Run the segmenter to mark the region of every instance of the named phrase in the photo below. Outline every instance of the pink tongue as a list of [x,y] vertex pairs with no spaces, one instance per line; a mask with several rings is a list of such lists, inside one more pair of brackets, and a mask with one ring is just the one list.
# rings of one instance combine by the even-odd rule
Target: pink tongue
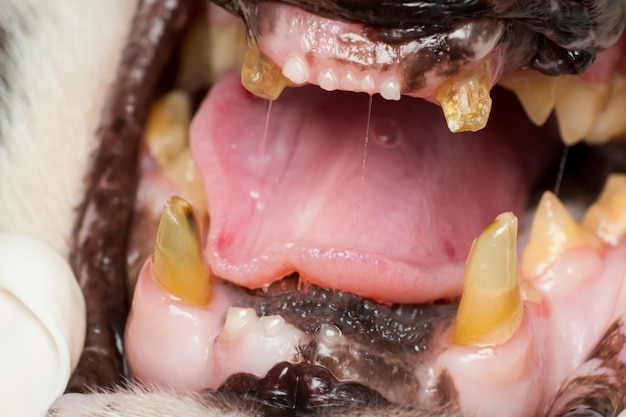
[[315,87],[289,89],[272,105],[267,136],[263,139],[266,103],[243,90],[236,76],[228,76],[216,85],[202,105],[191,127],[192,152],[203,176],[210,209],[211,223],[207,244],[207,255],[214,274],[241,285],[257,288],[297,271],[302,279],[330,288],[348,291],[388,302],[419,302],[459,295],[462,286],[463,265],[472,241],[496,215],[509,209],[519,214],[524,205],[529,184],[533,177],[520,146],[511,146],[517,139],[536,134],[525,122],[512,118],[504,122],[509,136],[499,141],[494,125],[479,134],[449,134],[439,107],[413,98],[391,103],[374,96],[366,161],[364,155],[368,95],[348,93],[326,93]]

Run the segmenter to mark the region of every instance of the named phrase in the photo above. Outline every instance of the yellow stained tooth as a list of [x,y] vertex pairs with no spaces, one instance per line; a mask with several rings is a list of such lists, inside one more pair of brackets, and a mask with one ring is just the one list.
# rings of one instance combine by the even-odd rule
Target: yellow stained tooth
[[540,73],[536,71],[516,71],[506,74],[499,82],[499,84],[515,93],[531,121],[536,125],[540,126],[544,124],[550,115],[555,105],[556,89],[556,77],[551,77]]
[[532,224],[529,242],[524,250],[521,263],[521,275],[528,278],[543,274],[563,252],[570,248],[587,244],[595,244],[593,237],[578,224],[571,216],[566,208],[552,192],[545,192],[540,201]]
[[594,122],[606,103],[608,92],[608,86],[604,85],[590,83],[583,80],[578,76],[564,75],[557,78],[557,89],[555,106],[555,110],[562,139],[565,144],[572,145],[584,139],[592,129]]
[[186,147],[164,172],[167,176],[175,185],[178,193],[194,207],[198,216],[202,217],[207,214],[206,199],[202,178],[195,163],[192,158],[190,148]]
[[145,141],[152,155],[162,168],[168,167],[181,151],[187,147],[188,139],[188,131],[190,123],[191,113],[191,102],[189,96],[185,93],[179,90],[174,90],[153,104],[150,110],[146,126]]
[[446,81],[437,92],[437,99],[441,106],[450,132],[476,131],[483,129],[486,125],[491,111],[492,101],[490,95],[490,79],[489,68],[486,63],[466,73],[458,75]]
[[206,306],[211,300],[212,292],[210,272],[203,253],[199,226],[192,206],[184,200],[178,197],[172,197],[166,202],[161,218],[157,234],[152,262],[152,274],[156,281],[173,297],[185,303],[196,306]]
[[593,232],[604,241],[612,245],[617,245],[617,244],[626,231],[626,175],[614,174],[609,177],[601,194],[597,201],[588,209],[581,222],[584,227]]
[[286,77],[282,74],[282,70],[263,56],[257,45],[253,45],[247,52],[245,58],[242,68],[241,77],[242,85],[253,94],[259,97],[271,100],[275,100],[289,83]]
[[621,75],[615,75],[612,81],[608,99],[606,104],[594,122],[593,127],[587,136],[587,142],[597,144],[604,143],[619,136],[623,136],[626,132],[626,103],[626,79]]
[[455,345],[491,345],[504,343],[514,334],[522,321],[523,309],[519,285],[516,242],[517,236],[517,218],[511,213],[507,212],[498,216],[473,243],[466,263],[464,288],[457,315],[452,341]]

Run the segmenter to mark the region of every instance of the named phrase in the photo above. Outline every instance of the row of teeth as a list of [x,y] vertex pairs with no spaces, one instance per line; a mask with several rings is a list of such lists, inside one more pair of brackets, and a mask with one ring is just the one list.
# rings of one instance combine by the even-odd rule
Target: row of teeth
[[[505,75],[498,83],[516,93],[530,119],[540,126],[555,111],[563,140],[567,144],[574,144],[582,140],[592,143],[602,143],[626,133],[626,79],[617,73],[605,84],[594,84],[575,76],[549,77],[533,71],[523,71]],[[272,63],[257,64],[264,59],[255,46],[248,50],[245,41],[245,26],[235,23],[230,25],[210,28],[211,37],[206,40],[207,50],[212,51],[205,73],[213,74],[212,79],[216,79],[225,69],[242,68],[242,82],[251,92],[264,98],[276,99],[287,85],[299,85],[313,81],[326,91],[335,89],[365,92],[371,94],[380,93],[385,99],[398,100],[401,93],[401,80],[395,76],[390,76],[377,86],[372,74],[359,75],[347,70],[326,69],[311,79],[308,64],[304,58],[296,55],[289,56],[283,68],[278,68]],[[489,73],[482,66],[473,71],[452,78],[439,88],[436,98],[441,105],[450,131],[480,130],[486,125],[491,108]],[[224,45],[230,45],[228,53],[224,53]],[[252,77],[257,82],[249,82]]]
[[[370,94],[378,93],[384,98],[388,100],[400,100],[401,94],[400,80],[395,76],[391,76],[387,79],[377,86],[372,75],[368,74],[359,75],[349,70],[339,72],[329,68],[320,72],[316,79],[319,86],[326,91],[345,90],[345,91],[364,92]],[[301,85],[307,83],[310,77],[310,71],[307,62],[301,57],[297,55],[291,55],[286,61],[281,71],[284,76],[295,85]]]
[[[518,265],[517,254],[517,218],[511,213],[503,213],[476,239],[470,251],[466,264],[464,289],[451,342],[460,346],[470,345],[501,344],[512,337],[523,319],[523,302],[539,302],[542,296],[532,283],[545,273],[563,253],[575,247],[599,248],[603,245],[615,246],[626,233],[626,175],[615,175],[610,177],[598,200],[589,208],[580,222],[575,221],[555,194],[546,191],[539,204],[531,228],[529,241]],[[204,259],[201,236],[192,205],[178,197],[174,197],[166,203],[155,245],[152,269],[153,276],[163,289],[175,299],[197,307],[207,307],[212,301],[212,281],[208,266]],[[253,309],[235,309],[230,312],[225,330],[227,334],[236,334],[254,318],[268,335],[282,330],[285,323],[276,316],[258,319]]]

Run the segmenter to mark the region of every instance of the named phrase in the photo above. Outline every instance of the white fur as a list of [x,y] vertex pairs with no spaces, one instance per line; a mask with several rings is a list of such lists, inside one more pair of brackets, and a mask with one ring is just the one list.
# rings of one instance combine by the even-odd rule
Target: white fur
[[75,216],[74,209],[81,201],[85,176],[95,144],[94,135],[101,111],[136,4],[136,0],[0,0],[0,26],[7,29],[7,55],[0,57],[9,85],[8,90],[0,90],[0,103],[7,104],[0,111],[0,231],[19,231],[33,235],[48,243],[65,258],[69,252],[69,237]]

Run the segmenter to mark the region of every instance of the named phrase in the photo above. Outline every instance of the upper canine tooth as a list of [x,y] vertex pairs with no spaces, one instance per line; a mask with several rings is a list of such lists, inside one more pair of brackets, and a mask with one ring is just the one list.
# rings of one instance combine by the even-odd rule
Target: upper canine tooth
[[533,277],[543,274],[546,270],[563,252],[572,247],[585,245],[592,242],[592,236],[582,228],[578,224],[571,216],[566,208],[552,192],[545,192],[541,199],[536,212],[531,229],[530,240],[523,253],[521,264],[521,272],[523,277]]
[[511,73],[506,74],[498,83],[504,87],[514,92],[531,121],[535,124],[539,126],[543,125],[550,115],[555,105],[556,93],[556,77],[547,76],[536,71],[516,71]]
[[604,241],[612,245],[616,245],[622,237],[626,231],[626,175],[620,174],[614,174],[609,177],[601,194],[596,202],[588,209],[581,222],[584,227],[593,232]]
[[203,253],[199,226],[193,209],[189,203],[178,197],[172,197],[165,204],[158,228],[152,262],[152,273],[155,280],[173,297],[193,306],[206,306],[211,299],[212,291],[210,272]]
[[563,142],[569,145],[574,144],[585,138],[591,130],[596,119],[606,102],[608,89],[607,85],[594,84],[584,81],[578,76],[564,75],[557,78],[557,87],[555,107],[560,131]]
[[506,212],[498,216],[473,243],[466,263],[464,288],[458,310],[452,341],[455,345],[475,345],[473,346],[500,344],[506,342],[518,328],[523,318],[523,309],[519,286],[518,268],[516,244],[517,234],[517,218],[511,213]]
[[270,100],[276,100],[287,85],[288,81],[283,74],[278,66],[264,57],[255,43],[246,53],[241,73],[241,81],[243,86],[249,91],[256,96]]
[[297,85],[303,84],[308,81],[310,74],[308,66],[305,60],[301,57],[297,55],[290,55],[285,62],[282,69],[282,74],[288,79],[292,82]]
[[388,81],[383,82],[380,88],[380,94],[384,99],[389,100],[396,100],[394,101],[400,100],[401,96],[400,87],[400,82],[397,77],[394,76],[387,80]]
[[492,101],[490,95],[490,79],[489,68],[486,63],[466,73],[458,75],[446,81],[439,89],[437,93],[437,99],[441,106],[450,132],[476,131],[483,129],[486,125],[491,111]]

